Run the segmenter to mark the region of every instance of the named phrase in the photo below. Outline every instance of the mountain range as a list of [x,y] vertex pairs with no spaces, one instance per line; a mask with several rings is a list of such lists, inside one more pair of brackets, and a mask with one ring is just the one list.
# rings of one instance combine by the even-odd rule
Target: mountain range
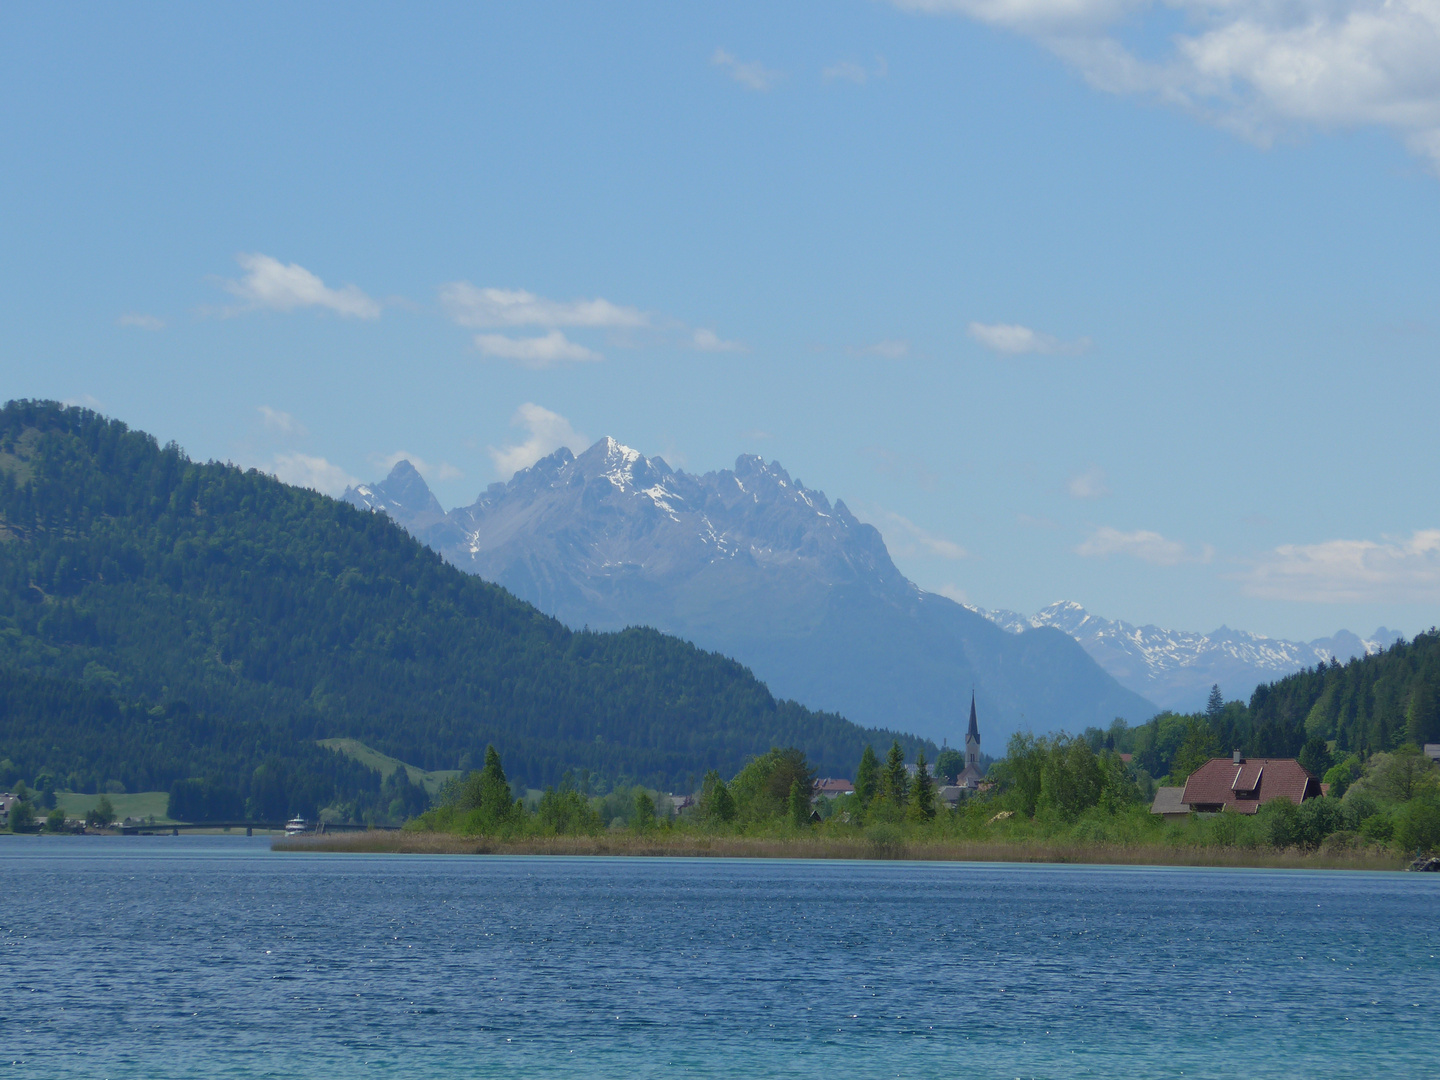
[[1248,699],[1255,687],[1334,658],[1342,661],[1378,653],[1402,639],[1400,633],[1381,627],[1368,639],[1343,630],[1332,636],[1303,643],[1263,636],[1223,626],[1209,634],[1164,629],[1151,625],[1140,626],[1094,616],[1077,603],[1061,601],[1028,617],[1006,610],[970,609],[1017,635],[1042,627],[1057,628],[1073,638],[1109,673],[1124,686],[1166,708],[1183,713],[1202,710],[1211,687],[1217,685],[1228,699]]
[[385,513],[456,566],[495,582],[570,626],[613,630],[632,625],[651,626],[740,660],[779,695],[863,724],[909,731],[936,740],[962,741],[973,687],[987,752],[999,753],[1017,728],[1078,730],[1122,717],[1137,723],[1158,711],[1152,702],[1116,682],[1072,637],[1050,626],[1015,635],[950,599],[919,589],[897,570],[878,531],[786,472],[778,463],[741,455],[733,468],[695,476],[606,438],[577,456],[563,448],[485,490],[472,505],[445,512],[410,462],[399,462],[383,482],[353,487],[342,498],[356,506]]

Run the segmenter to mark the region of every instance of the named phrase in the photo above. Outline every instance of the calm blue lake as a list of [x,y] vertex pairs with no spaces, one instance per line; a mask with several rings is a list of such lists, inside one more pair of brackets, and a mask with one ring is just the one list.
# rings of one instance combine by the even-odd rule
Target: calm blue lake
[[1434,1077],[1440,1070],[1440,879],[1433,875],[894,863],[302,855],[272,854],[262,838],[4,838],[1,845],[0,1057],[11,1075],[60,1078],[333,1077],[1107,1077]]

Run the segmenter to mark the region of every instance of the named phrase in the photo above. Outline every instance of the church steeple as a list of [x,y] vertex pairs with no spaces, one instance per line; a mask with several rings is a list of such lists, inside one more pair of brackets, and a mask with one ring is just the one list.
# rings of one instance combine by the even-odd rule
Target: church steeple
[[969,724],[965,740],[965,768],[959,780],[960,786],[975,790],[983,778],[979,765],[980,739],[978,727],[975,697],[972,689],[972,700],[970,709]]

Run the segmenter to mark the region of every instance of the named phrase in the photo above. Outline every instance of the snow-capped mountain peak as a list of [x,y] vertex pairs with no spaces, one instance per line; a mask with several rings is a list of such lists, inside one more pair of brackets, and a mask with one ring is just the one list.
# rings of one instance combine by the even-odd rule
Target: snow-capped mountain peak
[[1248,697],[1254,686],[1333,658],[1344,660],[1381,651],[1401,636],[1382,627],[1368,640],[1342,630],[1332,637],[1302,644],[1221,626],[1208,634],[1137,625],[1096,616],[1074,601],[1060,601],[1026,618],[1012,611],[971,608],[1012,633],[1043,626],[1056,627],[1077,640],[1121,684],[1168,708],[1191,712],[1203,706],[1210,687],[1217,684],[1230,697]]

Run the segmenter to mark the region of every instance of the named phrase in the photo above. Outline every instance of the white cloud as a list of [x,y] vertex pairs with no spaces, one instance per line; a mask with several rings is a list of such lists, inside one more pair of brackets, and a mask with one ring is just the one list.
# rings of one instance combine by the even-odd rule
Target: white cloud
[[1292,544],[1278,547],[1257,562],[1243,578],[1242,591],[1248,595],[1270,599],[1330,603],[1357,602],[1433,602],[1440,599],[1440,528],[1414,531],[1409,538],[1385,538],[1380,541],[1360,540],[1334,540],[1310,545]]
[[103,412],[105,407],[101,401],[92,395],[88,394],[82,394],[77,397],[68,398],[62,401],[62,404],[68,407],[82,407],[98,412]]
[[388,455],[372,457],[373,461],[388,474],[401,460],[408,461],[422,477],[439,481],[464,478],[461,470],[447,462],[431,464],[418,456],[403,450],[399,450]]
[[620,306],[601,298],[566,301],[556,301],[541,297],[522,289],[481,288],[460,280],[440,287],[440,301],[449,316],[460,325],[473,328],[495,328],[536,326],[544,328],[563,327],[630,328],[648,325],[649,319],[644,313],[632,307]]
[[344,469],[321,458],[298,453],[284,453],[275,455],[271,471],[277,478],[286,483],[311,489],[332,496],[341,494],[347,487],[360,484],[359,480],[347,473]]
[[1095,529],[1091,536],[1074,549],[1077,554],[1087,557],[1107,557],[1113,555],[1126,555],[1154,565],[1171,566],[1188,562],[1208,562],[1213,558],[1214,550],[1205,544],[1198,553],[1192,553],[1180,542],[1168,539],[1156,532],[1145,530],[1126,532],[1105,526]]
[[149,331],[158,331],[163,329],[166,324],[162,319],[148,314],[140,313],[124,313],[117,320],[117,325],[124,327],[132,327]]
[[861,355],[877,356],[884,359],[893,360],[904,359],[910,352],[910,343],[903,339],[887,339],[864,346],[856,351]]
[[[1073,65],[1092,85],[1106,92],[1143,95],[1181,106],[1264,146],[1288,128],[1378,126],[1391,130],[1440,172],[1440,5],[1433,0],[1328,0],[1324,3],[1259,0],[891,0],[899,7],[917,12],[960,14],[1028,36]],[[1137,56],[1119,38],[1164,37],[1170,48],[1154,58]],[[1177,10],[1185,23],[1179,32],[1168,32]]]
[[705,329],[696,329],[693,333],[691,343],[693,347],[700,351],[719,352],[743,352],[748,351],[746,346],[740,342],[722,340],[713,330]]
[[965,590],[951,583],[946,583],[933,591],[963,606],[970,606],[970,600]]
[[1028,353],[1047,354],[1076,353],[1089,347],[1090,342],[1087,337],[1068,343],[1018,324],[985,324],[971,321],[966,329],[972,338],[991,350],[1008,355],[1016,355]]
[[260,414],[263,425],[267,428],[289,435],[293,435],[302,437],[308,434],[307,430],[289,413],[275,409],[267,405],[259,405],[257,410]]
[[1084,500],[1097,499],[1110,494],[1105,473],[1097,466],[1092,466],[1083,472],[1071,476],[1066,484],[1066,491],[1072,498]]
[[956,560],[967,558],[969,554],[960,544],[926,530],[904,516],[880,507],[869,507],[865,514],[877,528],[886,525],[881,530],[886,537],[887,547],[893,556],[904,558],[927,555]]
[[756,61],[742,62],[723,48],[717,48],[711,58],[711,65],[725,68],[734,80],[749,89],[762,92],[771,89],[783,76],[783,72],[767,69]]
[[560,362],[602,361],[602,355],[582,345],[571,341],[559,330],[554,330],[542,337],[514,338],[498,334],[477,334],[474,339],[476,346],[484,355],[511,361],[532,369],[543,369]]
[[883,79],[888,73],[888,64],[884,56],[877,56],[875,69],[871,71],[861,64],[847,60],[840,61],[821,70],[823,81],[830,82],[838,80],[846,81],[859,85],[864,85],[872,79]]
[[524,441],[499,448],[488,448],[498,475],[507,479],[520,469],[526,468],[563,446],[578,453],[590,445],[587,437],[577,432],[566,418],[532,403],[524,403],[517,411],[511,421],[512,426],[524,428],[528,436]]
[[284,264],[269,256],[261,254],[240,254],[236,260],[246,273],[240,280],[224,282],[225,289],[244,302],[242,306],[225,310],[224,314],[231,315],[260,308],[287,311],[308,307],[324,308],[343,316],[370,319],[377,318],[381,312],[381,305],[352,284],[339,289],[330,288],[317,276],[297,264]]

